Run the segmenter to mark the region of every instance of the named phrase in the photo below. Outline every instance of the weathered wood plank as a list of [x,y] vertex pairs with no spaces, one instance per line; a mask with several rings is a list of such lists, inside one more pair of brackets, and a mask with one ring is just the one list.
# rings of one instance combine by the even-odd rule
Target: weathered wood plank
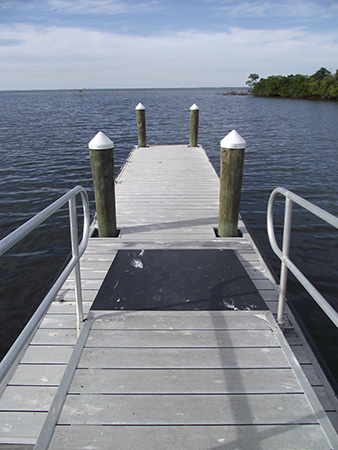
[[0,411],[0,441],[6,443],[15,443],[34,444],[44,422],[46,417],[47,413],[43,412],[35,412],[33,415],[32,412],[4,412]]
[[[164,230],[156,231],[142,232],[138,233],[138,237],[144,241],[149,240],[153,242],[154,239],[162,239],[166,241],[177,241],[177,236],[174,229],[169,232]],[[189,232],[189,236],[192,240],[196,240],[211,239],[214,237],[214,233],[212,229],[206,232],[200,233],[186,231]],[[129,233],[128,229],[123,229],[121,233],[121,237],[125,240],[129,239],[134,240],[135,238],[134,233]],[[180,229],[180,235],[182,232]]]
[[[103,277],[99,279],[95,278],[96,279],[87,279],[83,277],[82,276],[81,283],[83,291],[88,290],[86,289],[93,290],[98,290],[100,287],[103,281],[104,277]],[[74,284],[73,280],[70,279],[66,281],[62,287],[63,290],[70,290],[74,289]]]
[[306,364],[301,366],[307,378],[313,387],[316,386],[322,386],[322,383],[317,374],[312,364]]
[[[104,277],[106,272],[109,268],[112,260],[114,260],[112,256],[110,261],[103,261],[97,260],[94,265],[92,261],[92,259],[89,263],[86,259],[86,257],[82,257],[80,265],[81,269],[81,274],[85,274],[83,275],[89,278],[90,276],[96,277],[96,273],[99,278]],[[84,255],[86,256],[87,254],[87,250]],[[111,248],[111,252],[113,251]]]
[[[76,310],[75,301],[54,301],[51,305],[48,311],[48,316],[55,314],[72,315],[75,317],[75,322],[76,320]],[[88,314],[90,308],[92,304],[92,302],[83,302],[83,308],[84,314]]]
[[[192,248],[198,249],[209,248],[232,249],[240,251],[250,248],[246,241],[237,240],[224,242],[220,239],[216,238],[212,239],[195,239],[195,237],[189,240],[177,235],[176,239],[160,239],[155,236],[152,241],[144,239],[136,239],[135,234],[133,239],[128,237],[128,240],[120,239],[109,244],[109,246],[103,246],[89,249],[84,255],[81,260],[81,264],[108,264],[112,262],[111,251],[119,249],[134,248],[142,249],[185,248],[187,249]],[[251,268],[255,268],[259,270],[261,266],[259,261],[252,261],[250,265]],[[123,236],[124,230],[123,228],[121,231],[121,236]]]
[[290,345],[291,349],[295,355],[297,359],[300,364],[307,364],[311,363],[311,360],[310,360],[306,350],[305,350],[303,345],[299,344],[300,345]]
[[[44,318],[40,325],[40,329],[59,329],[63,328],[68,329],[76,329],[77,322],[76,319],[76,311],[73,311],[75,306],[72,307],[72,314],[50,314],[50,311]],[[50,330],[49,336],[51,332]]]
[[264,301],[267,303],[267,302],[276,301],[277,298],[276,293],[274,290],[266,290],[260,289],[259,292]]
[[324,408],[327,412],[337,412],[335,407],[333,405],[329,398],[327,397],[327,393],[324,387],[322,386],[314,386],[313,388],[317,396],[321,402]]
[[74,326],[74,329],[45,329],[39,328],[31,342],[32,346],[36,345],[40,346],[41,345],[49,346],[47,345],[64,346],[74,346],[77,340],[77,331]]
[[148,331],[140,330],[129,330],[128,333],[120,330],[93,330],[88,338],[87,347],[149,347],[153,348],[160,347],[187,347],[191,348],[196,347],[227,347],[231,348],[236,347],[268,347],[279,346],[278,340],[272,330],[247,330],[244,332],[241,330],[219,330],[215,331],[207,330],[189,330],[185,331],[155,330]]
[[278,305],[277,300],[271,301],[269,301],[265,300],[266,303],[270,311],[271,311],[275,318],[277,317]]
[[289,450],[329,450],[328,446],[323,444],[324,438],[319,426],[315,425],[304,425],[297,428],[293,425],[274,425],[260,426],[182,426],[174,428],[170,426],[134,426],[130,427],[120,426],[86,426],[86,433],[83,432],[83,426],[57,426],[50,450],[82,450],[87,447],[107,450],[112,448],[113,443],[117,443],[120,449],[130,449],[147,450],[151,449],[180,450],[231,449]]
[[[63,290],[59,292],[55,298],[56,301],[60,301],[65,300],[63,301],[71,300],[75,300],[75,293],[73,289],[66,289],[68,290]],[[85,290],[82,292],[83,300],[86,302],[93,302],[94,298],[96,297],[97,291],[95,290]]]
[[[174,148],[164,147],[156,147],[156,151],[149,151],[142,149],[135,149],[132,153],[128,162],[116,185],[117,209],[119,211],[118,222],[121,229],[121,236],[122,240],[134,239],[153,240],[157,238],[167,240],[175,240],[179,235],[186,240],[212,239],[214,237],[213,224],[217,224],[218,206],[218,192],[219,180],[212,166],[206,157],[203,148],[192,149],[185,146]],[[161,231],[155,228],[161,224]],[[136,225],[138,229],[130,229]],[[203,228],[202,234],[200,230],[201,224]],[[171,228],[165,230],[166,225]],[[142,190],[139,189],[142,182]]]
[[[189,330],[195,329],[204,330],[231,330],[235,329],[245,330],[249,329],[264,330],[270,329],[264,313],[260,314],[259,312],[252,314],[245,311],[237,311],[230,314],[226,314],[222,311],[129,311],[118,311],[110,313],[108,316],[105,310],[100,317],[93,321],[92,329],[109,329],[113,330],[126,328],[129,329],[137,329],[152,330],[156,329]],[[100,312],[95,312],[95,317],[100,316]]]
[[48,386],[58,386],[60,382],[64,372],[66,365],[46,364],[20,364],[11,380],[10,381],[9,385],[34,386],[39,386],[43,385]]
[[16,443],[12,444],[0,444],[0,450],[32,450],[34,449],[34,445],[32,444],[21,444]]
[[306,399],[305,395],[301,394],[283,395],[285,394],[261,395],[179,395],[68,395],[58,424],[66,424],[139,425],[183,425],[188,424],[195,425],[210,424],[228,425],[249,424],[312,424],[316,423],[313,413]]
[[268,348],[237,348],[236,352],[231,348],[222,348],[218,349],[210,348],[178,348],[174,349],[166,348],[113,348],[95,349],[85,348],[79,364],[79,368],[136,368],[142,369],[147,368],[183,368],[187,369],[192,368],[261,368],[289,368],[290,366],[282,350],[274,347]]
[[28,348],[22,360],[22,363],[47,364],[67,364],[71,355],[73,350],[73,346],[58,346],[36,345],[32,345],[28,347]]
[[302,390],[291,369],[219,369],[185,370],[187,369],[173,370],[160,369],[156,370],[119,370],[84,369],[77,370],[69,393],[74,394],[190,394],[220,394],[229,393],[233,394],[284,393],[301,393]]
[[56,393],[57,388],[49,386],[15,386],[9,385],[1,398],[1,410],[14,411],[49,412],[48,411]]
[[271,290],[275,293],[276,292],[273,285],[271,281],[267,279],[256,279],[252,280],[254,284],[258,290]]

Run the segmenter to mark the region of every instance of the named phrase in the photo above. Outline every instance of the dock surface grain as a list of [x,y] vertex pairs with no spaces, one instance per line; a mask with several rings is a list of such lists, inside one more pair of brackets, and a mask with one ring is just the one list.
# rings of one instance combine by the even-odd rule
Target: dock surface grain
[[[253,313],[242,311],[186,311],[117,312],[101,316],[99,312],[93,313],[91,328],[69,389],[53,436],[51,448],[81,448],[74,438],[74,429],[78,433],[86,427],[105,426],[101,442],[102,448],[109,448],[109,442],[116,442],[116,448],[130,448],[130,434],[133,434],[132,442],[140,441],[141,448],[155,448],[158,444],[170,449],[189,448],[214,448],[231,445],[235,448],[283,448],[295,438],[295,425],[298,429],[298,447],[319,449],[326,440],[303,387],[297,378],[280,341],[283,337],[278,332],[270,312]],[[307,441],[309,430],[312,436],[311,443]]]
[[[50,441],[51,449],[115,448],[216,449],[330,449],[337,445],[337,436],[328,418],[328,414],[336,415],[335,406],[328,404],[323,408],[313,391],[322,392],[323,387],[306,354],[307,350],[296,338],[289,345],[274,320],[277,302],[277,288],[241,219],[239,225],[243,238],[217,238],[219,179],[202,148],[182,145],[134,148],[116,182],[118,238],[91,238],[81,261],[84,307],[87,318],[79,339],[76,327],[73,283],[71,276],[62,288],[25,353],[0,401],[0,442],[4,444],[33,444]],[[119,250],[184,250],[228,250],[234,252],[269,309],[260,311],[214,311],[104,311],[90,309]],[[310,371],[310,384],[302,369]],[[297,353],[301,364],[296,359],[292,350]]]

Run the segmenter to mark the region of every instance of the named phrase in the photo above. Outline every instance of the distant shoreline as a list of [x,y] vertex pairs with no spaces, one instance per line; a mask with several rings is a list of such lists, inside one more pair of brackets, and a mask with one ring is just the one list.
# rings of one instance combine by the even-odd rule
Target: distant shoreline
[[230,96],[248,96],[252,95],[252,93],[248,91],[243,91],[237,92],[239,91],[230,90],[232,91],[226,92],[221,93],[221,95]]
[[264,95],[252,93],[249,95],[251,95],[258,98],[269,98],[284,99],[303,100],[324,101],[337,102],[338,98],[331,98],[315,96],[294,96],[268,95]]
[[296,99],[327,100],[338,100],[338,69],[335,73],[331,73],[327,68],[322,67],[311,76],[298,74],[285,76],[279,75],[273,75],[266,78],[260,78],[258,74],[254,73],[250,74],[249,79],[246,84],[251,88],[251,92],[254,96],[263,97],[289,98]]

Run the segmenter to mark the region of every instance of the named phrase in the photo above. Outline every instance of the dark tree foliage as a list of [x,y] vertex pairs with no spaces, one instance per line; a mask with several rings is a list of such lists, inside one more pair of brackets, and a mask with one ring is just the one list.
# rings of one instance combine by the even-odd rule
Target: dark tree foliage
[[259,79],[258,74],[253,81],[253,74],[250,75],[247,84],[252,87],[251,91],[254,95],[268,97],[310,98],[327,99],[338,99],[338,69],[335,74],[323,67],[310,76],[298,74],[285,76],[275,75]]
[[254,87],[257,82],[259,79],[259,75],[255,73],[251,73],[253,74],[250,74],[248,78],[249,78],[247,82],[245,83],[250,87]]

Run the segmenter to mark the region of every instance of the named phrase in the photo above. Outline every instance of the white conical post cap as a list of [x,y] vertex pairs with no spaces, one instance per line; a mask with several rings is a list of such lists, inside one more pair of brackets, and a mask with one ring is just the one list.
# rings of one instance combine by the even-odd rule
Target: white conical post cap
[[144,106],[141,102],[139,103],[138,104],[135,108],[137,110],[145,110],[145,107]]
[[90,141],[88,145],[89,149],[98,150],[112,149],[114,148],[114,144],[103,132],[99,131],[94,138]]
[[199,110],[199,108],[197,104],[195,102],[190,108],[190,110]]
[[221,148],[234,149],[245,149],[246,147],[246,141],[235,131],[237,130],[232,130],[229,134],[224,137],[220,142]]

